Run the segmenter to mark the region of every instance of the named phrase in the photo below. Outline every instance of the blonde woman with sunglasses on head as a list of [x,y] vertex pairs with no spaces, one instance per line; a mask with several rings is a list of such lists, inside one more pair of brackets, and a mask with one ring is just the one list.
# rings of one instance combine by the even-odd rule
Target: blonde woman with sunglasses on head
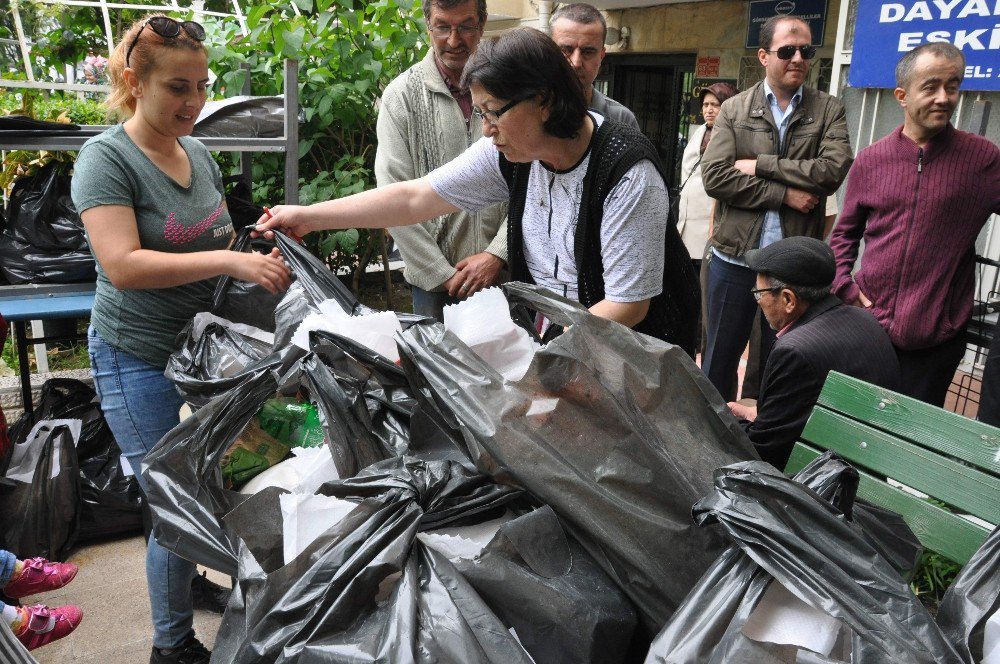
[[[108,72],[112,88],[107,105],[127,120],[88,141],[78,155],[72,185],[73,200],[83,220],[98,267],[98,284],[89,337],[92,371],[103,410],[119,444],[146,489],[140,473],[143,457],[178,421],[181,399],[163,373],[176,336],[195,313],[209,309],[216,278],[223,275],[258,283],[274,293],[288,288],[289,273],[276,249],[268,255],[228,251],[234,232],[222,189],[221,174],[206,147],[189,137],[206,100],[208,66],[204,28],[193,21],[180,22],[160,14],[136,23],[126,33],[109,60]],[[154,630],[150,664],[201,664],[209,661],[210,654],[194,636],[191,588],[195,565],[167,551],[150,537],[147,555],[147,578]]]

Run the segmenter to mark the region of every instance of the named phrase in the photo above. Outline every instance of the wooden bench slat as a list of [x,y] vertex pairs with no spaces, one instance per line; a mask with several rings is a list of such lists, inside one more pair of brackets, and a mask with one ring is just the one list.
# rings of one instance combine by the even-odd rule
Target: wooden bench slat
[[819,405],[841,413],[923,446],[963,460],[994,474],[1000,475],[1000,429],[835,372],[830,372],[820,395]]
[[[964,565],[984,542],[989,534],[988,530],[944,509],[887,484],[863,471],[859,470],[860,477],[858,497],[868,502],[900,514],[926,548]],[[795,473],[823,452],[801,443],[796,443],[785,471]]]
[[816,406],[802,434],[802,439],[819,448],[832,450],[859,467],[870,470],[875,475],[883,475],[914,488],[958,509],[993,523],[1000,523],[1000,478],[989,474],[875,428],[853,420],[842,414]]

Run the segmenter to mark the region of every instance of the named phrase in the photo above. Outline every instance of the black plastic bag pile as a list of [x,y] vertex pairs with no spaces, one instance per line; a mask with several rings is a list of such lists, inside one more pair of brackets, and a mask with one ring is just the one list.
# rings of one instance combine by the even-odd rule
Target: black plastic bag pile
[[1000,526],[998,526],[963,568],[945,594],[938,611],[937,621],[945,636],[962,656],[965,662],[980,662],[988,653],[984,652],[985,622],[1000,611]]
[[524,488],[543,503],[551,506],[590,554],[634,602],[650,635],[657,633],[701,575],[726,547],[718,529],[697,529],[690,517],[691,505],[711,490],[711,474],[717,468],[757,456],[723,401],[691,359],[682,350],[590,314],[578,304],[522,283],[503,286],[512,307],[538,311],[567,330],[538,351],[523,379],[510,383],[441,326],[413,326],[402,333],[401,351],[442,410],[451,413],[476,466],[499,482]]
[[[766,463],[748,462],[721,468],[715,474],[715,491],[695,505],[693,513],[699,525],[719,524],[734,544],[708,570],[651,647],[646,664],[712,662],[727,663],[796,661],[797,647],[752,639],[745,634],[747,626],[772,583],[777,583],[808,606],[839,621],[840,631],[830,653],[822,653],[828,662],[853,662],[972,663],[959,655],[920,601],[913,595],[900,572],[909,572],[920,551],[919,542],[905,543],[906,535],[867,528],[851,518],[858,478],[855,468],[827,452],[790,479]],[[909,569],[897,570],[891,560],[906,561]]]
[[547,508],[529,511],[503,525],[477,559],[454,562],[416,537],[418,532],[432,532],[458,522],[468,523],[490,518],[499,510],[516,505],[521,492],[498,484],[458,463],[400,457],[375,464],[353,478],[327,483],[318,493],[358,503],[342,522],[322,535],[293,560],[281,566],[280,518],[267,518],[277,514],[277,491],[260,492],[226,518],[241,538],[239,582],[217,638],[213,659],[222,662],[334,662],[385,661],[489,663],[543,662],[621,662],[637,620],[630,603],[581,548],[565,535],[555,514]]
[[0,271],[10,284],[36,283],[72,283],[96,280],[95,262],[89,249],[82,221],[72,202],[70,188],[71,178],[63,164],[51,163],[39,169],[34,175],[20,178],[15,182],[5,216],[6,224],[0,236]]
[[24,415],[11,427],[12,450],[4,462],[4,487],[0,488],[0,528],[5,548],[24,558],[36,556],[62,560],[74,544],[105,539],[141,531],[143,500],[135,476],[123,466],[120,451],[99,407],[94,390],[84,383],[70,379],[52,379],[43,384],[40,400],[32,416]]

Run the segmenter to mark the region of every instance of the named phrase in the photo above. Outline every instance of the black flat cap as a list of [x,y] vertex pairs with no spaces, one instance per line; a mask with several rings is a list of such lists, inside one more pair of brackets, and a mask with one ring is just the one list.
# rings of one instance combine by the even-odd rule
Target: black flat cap
[[822,287],[832,284],[835,274],[835,263],[832,249],[825,243],[818,239],[800,236],[795,236],[780,240],[762,249],[750,250],[746,252],[745,259],[749,267],[756,272],[766,274],[792,285],[812,287]]

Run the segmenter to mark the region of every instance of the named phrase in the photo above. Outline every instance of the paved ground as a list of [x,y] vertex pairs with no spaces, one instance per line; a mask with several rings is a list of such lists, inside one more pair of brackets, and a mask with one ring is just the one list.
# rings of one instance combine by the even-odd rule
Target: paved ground
[[[146,591],[145,568],[145,544],[140,536],[82,548],[73,554],[69,560],[80,566],[80,572],[70,585],[57,591],[31,597],[31,601],[50,605],[77,604],[84,610],[84,618],[79,628],[69,636],[32,652],[40,664],[145,664],[149,659],[152,637],[149,599]],[[221,615],[205,611],[196,611],[195,628],[200,639],[211,649],[221,620]],[[209,571],[210,578],[228,586],[229,578]]]

